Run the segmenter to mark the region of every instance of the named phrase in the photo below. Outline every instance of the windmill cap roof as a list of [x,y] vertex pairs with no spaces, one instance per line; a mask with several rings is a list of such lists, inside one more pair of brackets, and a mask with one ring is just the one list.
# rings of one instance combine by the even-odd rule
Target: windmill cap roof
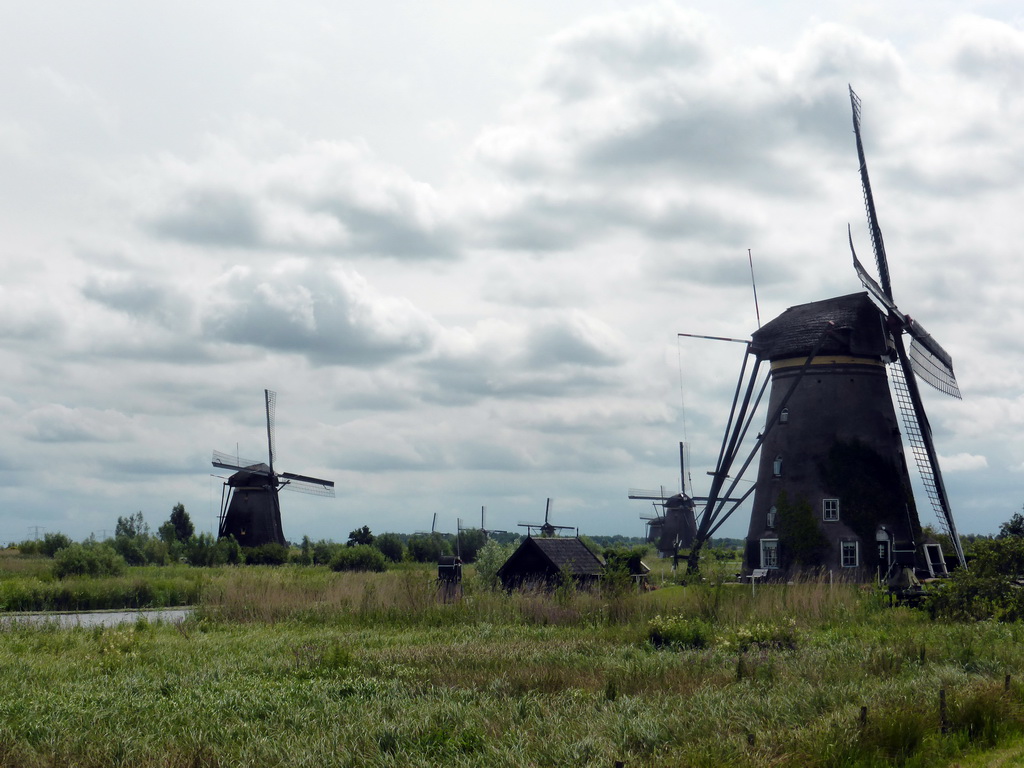
[[259,463],[238,471],[229,477],[228,482],[229,486],[236,487],[254,485],[270,485],[270,467],[264,463]]
[[752,350],[759,358],[771,360],[807,356],[813,351],[826,329],[831,329],[817,354],[839,354],[870,357],[882,357],[888,353],[888,338],[882,313],[865,292],[861,292],[790,307],[752,335]]

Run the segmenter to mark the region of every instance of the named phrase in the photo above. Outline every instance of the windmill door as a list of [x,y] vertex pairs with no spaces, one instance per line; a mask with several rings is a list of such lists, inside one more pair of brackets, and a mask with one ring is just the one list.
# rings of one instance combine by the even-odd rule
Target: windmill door
[[878,561],[877,565],[878,571],[883,577],[888,574],[891,561],[890,542],[887,540],[877,540],[876,546]]

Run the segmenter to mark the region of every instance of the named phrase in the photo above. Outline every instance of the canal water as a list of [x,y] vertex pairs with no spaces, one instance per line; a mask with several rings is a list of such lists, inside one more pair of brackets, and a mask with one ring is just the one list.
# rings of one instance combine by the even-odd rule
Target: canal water
[[134,623],[141,618],[151,622],[160,621],[170,623],[182,622],[194,611],[189,607],[148,610],[116,611],[100,611],[69,613],[16,613],[0,614],[0,628],[14,624],[25,624],[36,626],[55,624],[62,628],[103,626],[110,627]]

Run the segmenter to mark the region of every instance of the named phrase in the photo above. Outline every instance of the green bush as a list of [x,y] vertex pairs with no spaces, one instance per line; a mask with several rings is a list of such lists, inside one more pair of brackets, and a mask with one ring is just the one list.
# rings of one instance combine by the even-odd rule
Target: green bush
[[60,579],[70,576],[89,576],[96,577],[121,575],[126,567],[125,559],[106,543],[98,544],[73,544],[57,551],[54,557],[53,574]]
[[214,566],[239,563],[242,559],[241,548],[232,535],[218,540],[208,533],[203,533],[198,536],[193,536],[182,545],[184,560],[194,566]]
[[1016,535],[999,539],[977,542],[974,547],[970,570],[959,569],[953,572],[950,578],[930,588],[922,605],[933,618],[970,621],[988,619],[1011,622],[1024,619],[1024,595],[1017,581],[1024,575],[1024,539]]
[[648,622],[648,639],[656,647],[695,648],[705,648],[713,642],[714,634],[711,625],[706,621],[678,616],[665,616],[657,615]]
[[399,535],[394,533],[385,533],[378,536],[374,542],[374,546],[376,546],[387,559],[393,562],[399,562],[403,559],[405,552],[405,547],[404,543]]
[[281,565],[287,563],[289,558],[289,549],[285,546],[274,542],[270,542],[260,546],[246,549],[244,553],[245,557],[245,563],[251,565]]
[[451,544],[437,532],[430,534],[417,534],[408,539],[408,553],[411,559],[417,562],[428,562],[435,563],[443,556],[452,554]]
[[386,570],[386,559],[379,549],[371,545],[355,545],[340,549],[335,556],[330,565],[334,571],[361,571],[382,572]]
[[774,623],[760,622],[737,628],[729,642],[735,645],[740,652],[757,649],[791,650],[797,648],[797,635],[795,621],[791,620]]
[[53,557],[60,550],[70,546],[73,542],[69,537],[62,533],[57,532],[55,533],[46,533],[41,543],[40,549],[40,553],[49,557]]
[[343,544],[327,540],[320,539],[312,545],[312,563],[315,565],[330,565],[339,551],[345,548]]
[[475,570],[478,581],[486,588],[496,588],[498,585],[497,572],[518,547],[516,543],[504,545],[493,539],[489,539],[477,553],[475,564]]

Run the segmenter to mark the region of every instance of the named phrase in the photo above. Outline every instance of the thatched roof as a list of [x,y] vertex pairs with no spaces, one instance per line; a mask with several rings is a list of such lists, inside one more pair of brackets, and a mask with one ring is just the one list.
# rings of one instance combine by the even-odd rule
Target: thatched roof
[[819,355],[835,354],[874,357],[882,357],[888,353],[887,342],[888,336],[884,324],[884,316],[866,292],[862,292],[791,307],[754,333],[752,337],[752,351],[762,359],[774,360],[806,356],[812,351],[830,322],[832,330],[819,351]]
[[519,547],[500,568],[497,575],[506,586],[529,582],[554,581],[564,574],[580,580],[591,580],[600,577],[604,568],[604,561],[592,552],[579,538],[543,537],[536,538],[531,536],[526,538]]

